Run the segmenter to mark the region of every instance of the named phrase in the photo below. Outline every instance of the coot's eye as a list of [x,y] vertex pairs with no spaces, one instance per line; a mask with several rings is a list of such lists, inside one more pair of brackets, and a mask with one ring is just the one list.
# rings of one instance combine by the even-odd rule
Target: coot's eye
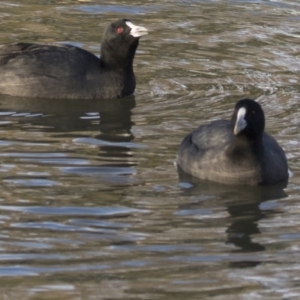
[[118,27],[116,31],[117,31],[118,34],[122,33],[124,29],[122,27]]
[[252,114],[256,114],[256,111],[254,110],[251,111]]

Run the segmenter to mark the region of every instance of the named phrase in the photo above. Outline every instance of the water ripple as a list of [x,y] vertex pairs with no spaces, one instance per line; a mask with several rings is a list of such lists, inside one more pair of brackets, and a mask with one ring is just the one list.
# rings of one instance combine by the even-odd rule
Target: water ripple
[[0,210],[16,211],[25,213],[29,213],[45,215],[61,215],[66,216],[70,215],[87,216],[101,216],[106,217],[116,216],[114,217],[121,216],[126,216],[131,214],[140,213],[149,213],[148,210],[137,209],[124,207],[74,207],[70,206],[64,207],[65,206],[54,207],[32,206],[4,206],[0,206]]

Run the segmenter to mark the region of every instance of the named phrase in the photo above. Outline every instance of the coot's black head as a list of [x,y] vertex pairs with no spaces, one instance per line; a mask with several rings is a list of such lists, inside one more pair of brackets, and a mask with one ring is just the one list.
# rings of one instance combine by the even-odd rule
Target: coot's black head
[[238,101],[235,106],[235,109],[231,120],[233,129],[234,136],[245,136],[249,139],[256,139],[261,138],[264,130],[265,124],[265,120],[264,113],[259,103],[251,99],[246,98]]
[[113,22],[108,25],[105,30],[101,44],[101,57],[107,60],[107,63],[112,64],[120,63],[124,60],[133,60],[138,44],[139,38],[144,35],[148,34],[148,30],[144,27],[134,25],[130,20],[124,19],[120,19]]

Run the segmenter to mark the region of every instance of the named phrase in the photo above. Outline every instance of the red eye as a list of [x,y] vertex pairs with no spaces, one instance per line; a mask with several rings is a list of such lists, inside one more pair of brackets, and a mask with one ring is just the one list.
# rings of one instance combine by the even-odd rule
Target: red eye
[[117,30],[118,35],[119,34],[123,32],[124,29],[122,27],[118,27]]

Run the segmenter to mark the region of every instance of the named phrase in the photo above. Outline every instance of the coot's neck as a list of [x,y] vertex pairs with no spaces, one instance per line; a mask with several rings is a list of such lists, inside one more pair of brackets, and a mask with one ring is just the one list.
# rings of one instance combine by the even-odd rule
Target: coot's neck
[[101,67],[107,70],[124,70],[127,72],[133,73],[133,62],[136,50],[138,46],[138,38],[134,43],[130,45],[126,45],[120,48],[114,47],[116,46],[111,44],[107,42],[102,42],[101,47],[101,52],[100,61]]
[[226,153],[228,156],[232,156],[236,158],[242,158],[243,156],[247,156],[250,154],[254,156],[258,161],[260,156],[261,158],[264,151],[262,140],[262,135],[254,139],[250,139],[250,138],[244,135],[237,135],[239,136],[234,136],[233,140],[230,146],[226,149]]

